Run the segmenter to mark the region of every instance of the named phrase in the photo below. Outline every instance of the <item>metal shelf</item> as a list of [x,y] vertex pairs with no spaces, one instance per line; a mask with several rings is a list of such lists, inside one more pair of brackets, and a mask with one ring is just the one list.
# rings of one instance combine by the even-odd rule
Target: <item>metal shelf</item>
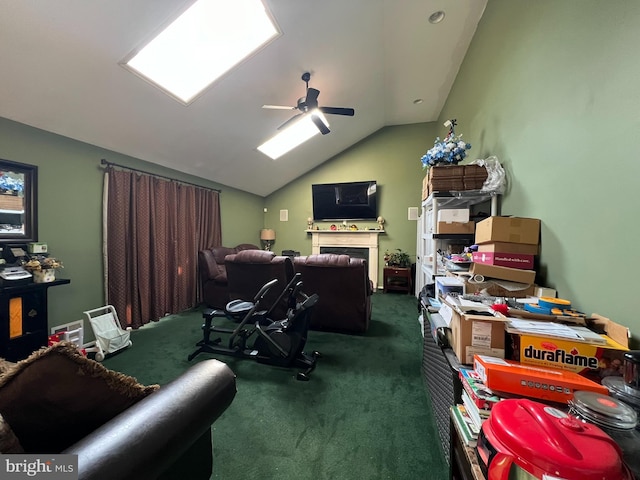
[[438,264],[437,252],[439,242],[453,244],[466,241],[472,243],[475,237],[474,233],[468,234],[440,234],[436,233],[438,213],[439,209],[467,208],[482,204],[490,201],[490,216],[498,216],[498,198],[500,194],[496,192],[483,192],[475,191],[435,192],[428,196],[421,204],[421,214],[418,221],[416,257],[417,263],[416,287],[415,292],[417,296],[424,285],[431,284],[435,281],[435,277],[446,274],[446,270]]

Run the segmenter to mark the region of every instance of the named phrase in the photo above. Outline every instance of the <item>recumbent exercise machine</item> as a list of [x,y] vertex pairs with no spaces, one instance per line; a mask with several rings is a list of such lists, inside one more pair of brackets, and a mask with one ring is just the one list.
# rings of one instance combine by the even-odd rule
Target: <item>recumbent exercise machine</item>
[[[203,339],[196,344],[199,348],[187,357],[189,362],[200,353],[220,354],[255,360],[260,363],[283,367],[292,367],[305,369],[297,373],[297,380],[307,381],[311,372],[315,369],[316,359],[321,355],[315,351],[310,354],[304,352],[312,311],[319,299],[317,293],[309,296],[302,291],[301,273],[297,273],[268,310],[260,310],[261,304],[268,291],[279,282],[276,278],[264,284],[251,302],[236,300],[228,303],[224,310],[216,309],[207,309],[203,312],[204,324],[202,325]],[[286,319],[272,320],[272,313],[279,303],[287,301]],[[224,318],[236,321],[240,320],[237,326],[232,329],[215,326],[213,322],[215,318]],[[221,333],[229,335],[226,346],[222,344],[222,338],[211,339],[211,333]]]

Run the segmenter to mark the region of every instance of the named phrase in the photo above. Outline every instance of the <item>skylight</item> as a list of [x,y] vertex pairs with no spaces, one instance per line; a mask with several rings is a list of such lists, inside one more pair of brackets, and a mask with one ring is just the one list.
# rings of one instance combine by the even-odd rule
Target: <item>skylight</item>
[[275,160],[289,151],[308,140],[320,132],[312,120],[312,114],[320,118],[324,124],[328,127],[329,123],[321,112],[316,110],[309,112],[267,141],[258,147],[258,150]]
[[188,104],[217,79],[244,59],[279,35],[279,31],[261,0],[197,0],[175,20],[158,35],[130,58],[124,65],[182,102]]

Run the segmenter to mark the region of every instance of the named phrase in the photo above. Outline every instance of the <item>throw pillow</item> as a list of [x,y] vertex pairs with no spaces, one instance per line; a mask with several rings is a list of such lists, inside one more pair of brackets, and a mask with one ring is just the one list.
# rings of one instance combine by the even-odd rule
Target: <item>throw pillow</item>
[[5,371],[11,368],[15,365],[13,362],[8,361],[3,358],[0,358],[0,375],[4,374]]
[[158,385],[142,386],[135,378],[109,370],[99,363],[82,356],[71,342],[61,342],[34,352],[30,357],[17,363],[0,377],[0,411],[20,442],[26,453],[59,453],[157,389]]
[[0,414],[0,454],[17,454],[24,453],[23,449],[11,428],[8,423],[5,422],[3,417]]

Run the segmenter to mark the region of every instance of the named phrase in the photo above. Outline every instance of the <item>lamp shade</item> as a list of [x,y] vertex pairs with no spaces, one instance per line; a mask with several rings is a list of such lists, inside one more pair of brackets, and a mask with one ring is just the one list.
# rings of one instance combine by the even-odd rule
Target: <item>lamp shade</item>
[[264,241],[271,241],[275,240],[276,236],[275,235],[275,231],[272,229],[262,229],[260,233],[260,239]]

